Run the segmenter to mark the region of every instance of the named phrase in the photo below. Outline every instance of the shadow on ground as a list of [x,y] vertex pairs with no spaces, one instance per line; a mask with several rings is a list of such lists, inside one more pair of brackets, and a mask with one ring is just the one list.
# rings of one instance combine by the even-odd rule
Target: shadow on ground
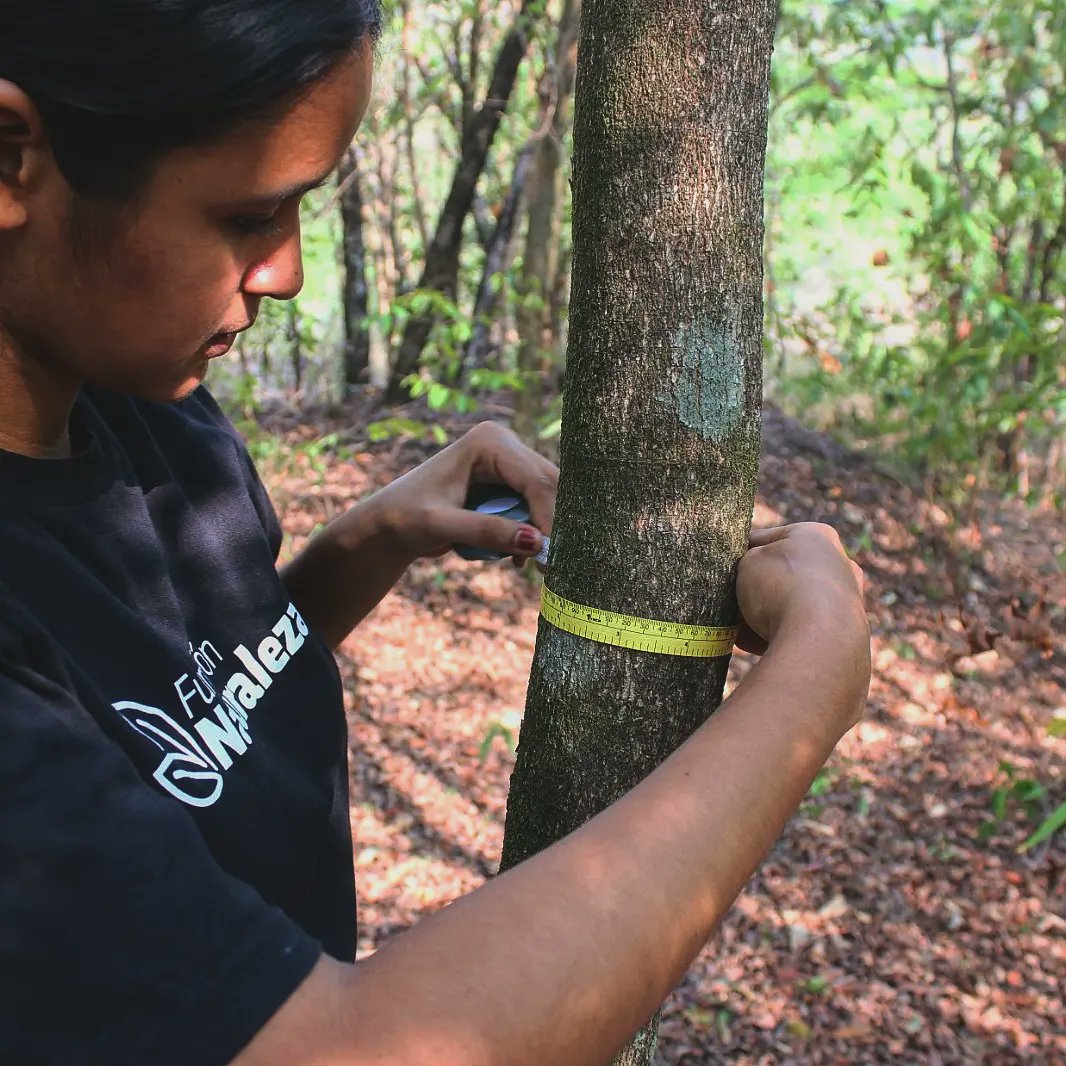
[[[1061,982],[1066,966],[1062,840],[1021,856],[1015,849],[1033,825],[1014,809],[985,842],[979,836],[1003,759],[1020,775],[1058,788],[1044,803],[1062,802],[1064,742],[1047,737],[1046,725],[1066,701],[1064,531],[1058,518],[988,503],[963,526],[907,485],[771,410],[756,522],[819,520],[833,523],[867,572],[876,669],[867,720],[845,740],[769,859],[665,1008],[659,1055],[661,1064],[848,1063],[997,1064],[1066,1062]],[[520,717],[536,629],[537,591],[511,568],[446,561],[420,564],[342,649],[352,737],[352,821],[359,894],[362,953],[492,876],[499,855],[513,736]],[[266,475],[296,549],[316,525],[417,462],[425,449],[402,441],[373,447],[361,436],[367,415],[358,405],[327,420],[274,419],[290,446],[335,431],[343,451],[312,463],[281,449]],[[747,669],[738,659],[733,681]]]

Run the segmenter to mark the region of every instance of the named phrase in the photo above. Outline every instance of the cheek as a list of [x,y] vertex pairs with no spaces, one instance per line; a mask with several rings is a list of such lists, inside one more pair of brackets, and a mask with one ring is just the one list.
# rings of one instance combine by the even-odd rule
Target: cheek
[[123,250],[118,262],[111,256],[117,279],[130,291],[155,294],[168,290],[208,289],[223,284],[234,269],[229,249],[220,243],[215,245],[181,240],[167,241],[131,241]]
[[196,245],[190,243],[179,245],[142,244],[116,264],[114,275],[116,303],[130,314],[170,335],[179,336],[182,332],[199,337],[205,330],[218,325],[241,288],[242,268],[234,259],[230,249],[223,245]]

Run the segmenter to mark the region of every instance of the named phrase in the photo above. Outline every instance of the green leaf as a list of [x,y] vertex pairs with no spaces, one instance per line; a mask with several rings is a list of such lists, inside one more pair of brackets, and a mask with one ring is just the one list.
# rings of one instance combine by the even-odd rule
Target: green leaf
[[487,730],[479,749],[479,762],[484,763],[487,759],[494,741],[498,738],[502,738],[513,754],[515,749],[514,734],[511,729],[499,722],[493,722]]
[[1013,789],[1014,793],[1021,802],[1027,804],[1038,802],[1046,795],[1046,789],[1036,781],[1026,779],[1016,783]]
[[831,775],[829,771],[823,769],[818,772],[808,791],[808,796],[815,797],[821,796],[831,791],[833,787],[833,783]]
[[397,417],[371,423],[367,427],[368,438],[373,443],[380,443],[401,436],[420,438],[426,433],[427,427],[420,421],[412,419]]
[[433,410],[439,410],[447,405],[451,391],[445,385],[438,383],[434,383],[429,387],[427,399],[428,406]]
[[986,235],[974,218],[968,214],[964,214],[961,219],[962,226],[965,232],[975,244],[979,244],[986,239]]
[[1019,852],[1024,852],[1047,840],[1066,825],[1066,801],[1048,816],[1035,832],[1018,848]]

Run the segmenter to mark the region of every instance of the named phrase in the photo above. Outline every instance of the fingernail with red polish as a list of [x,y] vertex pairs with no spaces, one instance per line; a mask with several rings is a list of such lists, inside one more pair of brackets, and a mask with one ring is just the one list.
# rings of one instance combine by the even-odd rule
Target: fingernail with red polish
[[541,540],[541,535],[536,529],[527,526],[523,526],[516,532],[513,543],[517,551],[527,554],[536,554],[539,549]]

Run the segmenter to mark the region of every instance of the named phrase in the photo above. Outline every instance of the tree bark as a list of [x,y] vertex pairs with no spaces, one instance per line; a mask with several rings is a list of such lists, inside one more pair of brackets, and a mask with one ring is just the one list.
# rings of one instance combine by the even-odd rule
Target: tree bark
[[471,371],[486,367],[493,349],[493,317],[503,287],[495,280],[497,275],[505,275],[513,259],[514,245],[514,232],[524,194],[532,154],[535,146],[527,145],[521,149],[515,162],[510,185],[491,239],[486,247],[484,265],[474,307],[472,333],[464,354],[464,374],[469,375]]
[[397,131],[393,130],[388,138],[379,137],[376,154],[377,164],[379,213],[387,235],[391,261],[390,288],[394,295],[408,290],[407,273],[407,255],[400,236],[397,214],[398,208],[397,183],[399,145]]
[[350,146],[343,157],[339,172],[341,188],[340,205],[343,236],[343,291],[345,332],[344,381],[346,393],[365,384],[369,369],[370,357],[370,337],[367,321],[369,310],[369,291],[366,266],[366,248],[364,236],[363,200],[355,148]]
[[[484,169],[493,140],[507,106],[527,44],[527,32],[532,9],[539,9],[539,0],[523,0],[515,24],[503,41],[497,56],[486,98],[464,126],[460,158],[448,196],[442,209],[428,252],[418,288],[436,290],[454,297],[457,283],[463,226],[472,207],[477,184]],[[406,328],[395,359],[388,392],[389,402],[399,402],[404,398],[403,379],[415,371],[435,322],[433,314],[412,316]]]
[[529,193],[528,225],[520,279],[516,321],[520,340],[517,363],[524,385],[516,397],[515,431],[531,446],[537,446],[536,421],[542,410],[545,372],[551,364],[552,306],[557,281],[560,222],[564,195],[562,185],[563,141],[568,131],[576,67],[576,46],[582,0],[564,0],[553,67],[542,81],[541,131],[534,152]]
[[[766,138],[769,63],[775,19],[775,0],[661,0],[583,0],[575,118],[573,291],[561,447],[561,479],[547,586],[573,602],[647,618],[717,627],[736,623],[735,570],[746,547],[757,477],[760,427],[762,308],[762,183]],[[555,629],[542,619],[508,807],[502,867],[510,868],[573,830],[633,787],[697,728],[720,703],[729,659],[685,659],[598,644]],[[655,1020],[615,1059],[620,1066],[652,1061]]]
[[410,79],[410,63],[407,58],[411,55],[410,37],[411,15],[409,4],[403,0],[399,5],[402,15],[401,52],[402,59],[399,65],[399,83],[398,90],[405,151],[411,192],[412,207],[420,243],[420,252],[424,255],[429,243],[428,225],[426,220],[415,150],[415,128],[416,116],[413,106]]
[[293,378],[293,387],[296,394],[301,394],[303,387],[303,353],[302,326],[297,300],[290,300],[285,304],[286,324],[285,332]]

